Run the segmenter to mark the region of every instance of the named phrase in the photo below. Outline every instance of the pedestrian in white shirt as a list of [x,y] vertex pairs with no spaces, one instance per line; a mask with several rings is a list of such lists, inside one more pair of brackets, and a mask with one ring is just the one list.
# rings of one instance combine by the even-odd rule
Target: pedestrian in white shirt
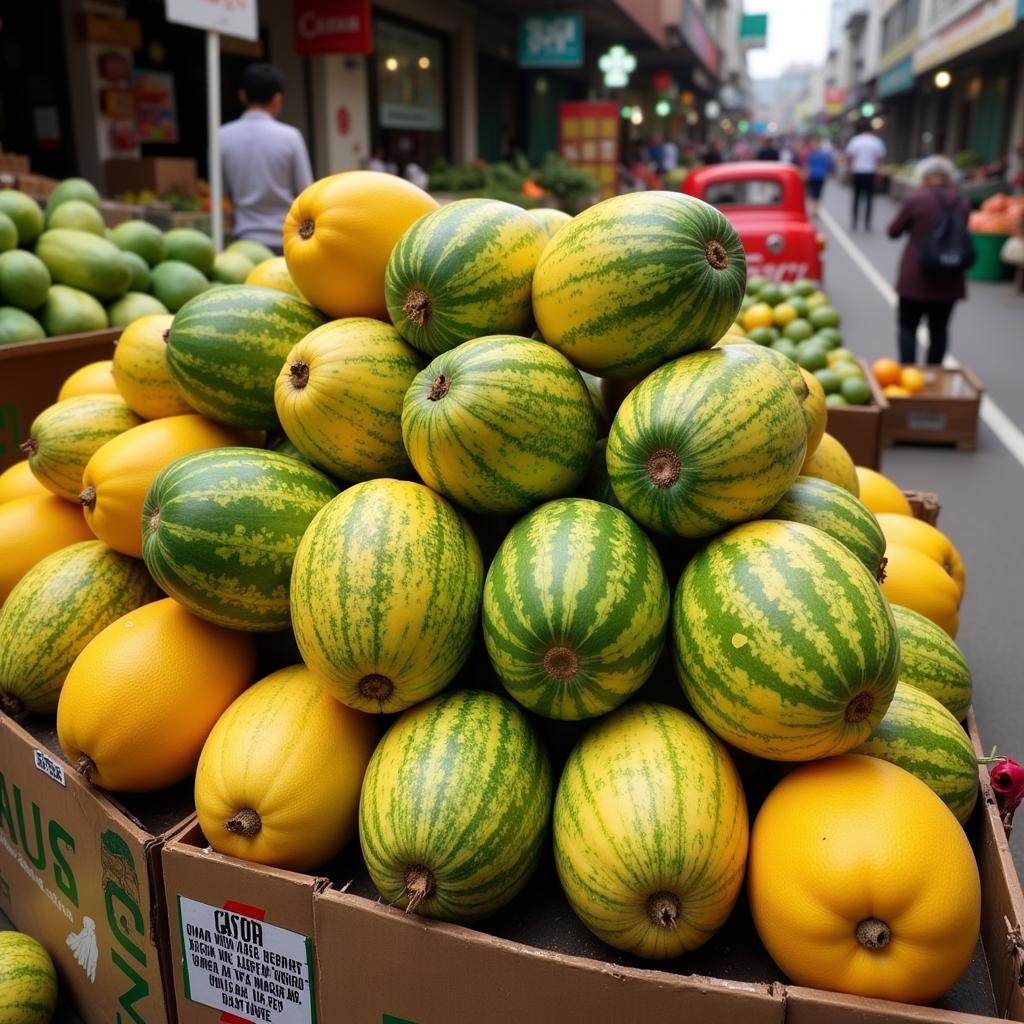
[[862,197],[864,201],[864,223],[867,230],[871,231],[872,206],[876,177],[879,165],[886,155],[886,147],[880,138],[871,130],[870,123],[865,120],[858,125],[858,132],[847,144],[845,151],[851,170],[853,189],[851,227],[854,231],[857,227]]
[[282,109],[284,81],[280,71],[269,63],[250,64],[244,71],[239,96],[247,109],[240,118],[220,127],[219,136],[225,191],[233,201],[235,238],[256,240],[281,254],[283,223],[293,201],[313,180],[309,157],[302,134],[295,128],[276,121]]

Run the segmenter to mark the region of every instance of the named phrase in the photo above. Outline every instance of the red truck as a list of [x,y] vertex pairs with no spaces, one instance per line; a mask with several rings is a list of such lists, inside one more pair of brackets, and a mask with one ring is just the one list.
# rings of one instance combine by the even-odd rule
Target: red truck
[[789,164],[769,161],[727,162],[698,168],[688,173],[681,190],[719,208],[734,226],[746,251],[749,276],[760,276],[775,282],[786,282],[800,279],[823,280],[822,252],[825,246],[825,238],[808,218],[805,207],[803,182],[799,170]]

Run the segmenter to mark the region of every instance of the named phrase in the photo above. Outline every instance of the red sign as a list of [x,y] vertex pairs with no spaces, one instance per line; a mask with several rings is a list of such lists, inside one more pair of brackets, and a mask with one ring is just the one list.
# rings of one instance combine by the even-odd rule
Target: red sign
[[348,135],[351,125],[351,119],[347,106],[338,106],[336,114],[336,126],[339,135],[344,136]]
[[295,50],[301,56],[340,53],[368,53],[372,51],[371,12],[370,0],[293,0]]

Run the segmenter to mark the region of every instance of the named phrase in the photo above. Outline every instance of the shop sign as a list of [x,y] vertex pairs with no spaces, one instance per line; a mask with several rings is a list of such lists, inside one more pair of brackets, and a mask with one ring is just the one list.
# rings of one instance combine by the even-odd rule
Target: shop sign
[[132,78],[135,103],[135,125],[139,141],[153,143],[176,143],[180,140],[176,108],[174,76],[167,72],[148,70],[136,70]]
[[581,67],[583,63],[583,15],[572,13],[524,15],[519,18],[519,29],[518,66],[526,68]]
[[253,40],[258,39],[257,0],[165,0],[167,21],[218,33]]
[[914,54],[913,65],[915,72],[920,73],[943,63],[992,39],[1012,29],[1016,23],[1018,15],[1018,0],[985,0],[966,14],[920,44]]
[[828,114],[838,114],[842,112],[846,103],[846,90],[841,87],[830,87],[825,90],[825,109]]
[[636,68],[637,64],[636,57],[623,46],[614,44],[608,51],[599,58],[598,65],[603,75],[604,85],[608,88],[618,88],[625,87],[628,83],[629,77]]
[[568,163],[589,173],[596,180],[602,199],[616,194],[618,181],[620,108],[618,104],[604,101],[580,101],[559,103],[559,156]]
[[887,97],[907,90],[913,87],[915,78],[913,58],[909,56],[880,74],[878,80],[878,93],[880,97]]
[[296,53],[303,56],[342,53],[368,53],[372,51],[372,25],[370,0],[293,0],[294,37]]
[[680,29],[683,37],[696,55],[711,74],[717,77],[719,70],[720,55],[718,47],[705,26],[702,15],[693,0],[685,0],[683,8]]
[[142,44],[141,24],[138,20],[106,17],[100,14],[81,14],[78,21],[79,37],[86,42],[100,45],[115,46],[133,50],[139,49]]
[[444,53],[440,38],[381,19],[376,24],[376,43],[377,77],[379,96],[379,125],[383,128],[442,131],[445,125]]
[[743,13],[741,17],[740,30],[740,45],[747,48],[765,47],[767,40],[768,14],[749,14]]

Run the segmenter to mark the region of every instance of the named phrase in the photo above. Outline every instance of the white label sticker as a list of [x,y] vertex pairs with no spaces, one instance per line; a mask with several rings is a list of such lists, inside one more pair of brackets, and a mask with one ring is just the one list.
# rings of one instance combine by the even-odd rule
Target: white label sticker
[[914,412],[907,412],[907,427],[913,430],[942,432],[947,429],[947,418],[944,412],[938,411],[923,410]]
[[310,937],[265,922],[254,916],[251,908],[237,909],[237,905],[219,908],[178,895],[178,901],[185,993],[189,999],[228,1014],[232,1019],[260,1024],[311,1024],[315,1019],[311,978],[312,944]]
[[57,761],[44,752],[38,749],[34,749],[34,763],[36,768],[61,785],[66,787],[66,780],[63,766]]

